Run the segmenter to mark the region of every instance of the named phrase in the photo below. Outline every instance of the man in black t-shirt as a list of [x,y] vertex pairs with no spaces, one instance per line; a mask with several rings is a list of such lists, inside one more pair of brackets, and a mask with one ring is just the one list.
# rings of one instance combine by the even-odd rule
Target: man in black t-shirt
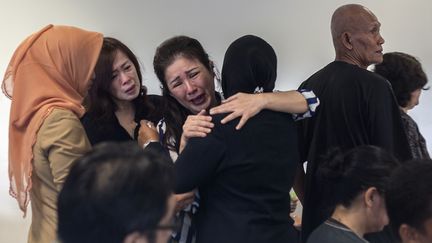
[[368,65],[382,62],[382,45],[385,41],[380,34],[380,23],[375,15],[369,10],[361,5],[351,4],[339,7],[334,13],[331,22],[331,29],[336,55],[336,60],[314,74],[307,80],[301,84],[300,89],[308,89],[313,91],[321,101],[315,116],[310,119],[301,121],[299,125],[299,142],[301,162],[308,161],[305,182],[304,206],[302,230],[302,241],[305,242],[310,233],[330,216],[331,212],[326,210],[325,199],[330,195],[323,195],[322,186],[316,182],[315,173],[320,163],[319,158],[331,148],[338,147],[344,150],[361,145],[374,145],[382,148],[393,154],[402,161],[410,158],[410,154],[407,139],[403,129],[398,106],[388,82],[383,78],[367,70]]

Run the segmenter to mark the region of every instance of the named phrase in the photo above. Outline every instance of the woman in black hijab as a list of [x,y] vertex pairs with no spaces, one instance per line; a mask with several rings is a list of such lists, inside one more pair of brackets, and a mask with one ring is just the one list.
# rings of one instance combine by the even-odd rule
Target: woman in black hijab
[[[201,194],[201,206],[197,216],[197,242],[274,242],[297,242],[297,235],[290,217],[290,189],[293,185],[298,159],[295,126],[291,114],[263,110],[248,121],[241,130],[235,130],[238,118],[223,125],[219,122],[226,114],[213,116],[214,126],[211,133],[203,138],[191,138],[175,163],[176,179],[176,193],[188,192],[198,187]],[[259,37],[248,35],[238,39],[231,44],[225,55],[222,73],[222,86],[224,95],[228,97],[238,92],[252,93],[257,92],[272,92],[275,83],[277,61],[275,52],[269,44]]]

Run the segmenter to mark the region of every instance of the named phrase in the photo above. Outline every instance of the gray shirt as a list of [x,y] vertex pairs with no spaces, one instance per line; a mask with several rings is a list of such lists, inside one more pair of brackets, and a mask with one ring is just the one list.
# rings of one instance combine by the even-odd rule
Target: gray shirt
[[353,231],[343,224],[335,220],[330,218],[313,231],[309,237],[306,243],[369,243],[367,241],[356,234]]

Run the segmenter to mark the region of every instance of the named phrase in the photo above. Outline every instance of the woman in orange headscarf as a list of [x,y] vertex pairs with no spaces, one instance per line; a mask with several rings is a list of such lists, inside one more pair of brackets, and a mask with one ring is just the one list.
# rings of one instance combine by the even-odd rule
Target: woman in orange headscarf
[[57,196],[74,160],[79,157],[90,149],[90,145],[79,119],[84,113],[84,109],[81,104],[93,77],[93,69],[97,61],[102,44],[103,38],[102,34],[83,30],[75,27],[49,25],[25,39],[16,50],[6,71],[2,86],[3,93],[12,100],[11,105],[9,129],[9,164],[10,194],[17,199],[20,208],[25,214],[28,203],[32,199],[32,221],[28,242],[52,242],[56,237],[57,213]]

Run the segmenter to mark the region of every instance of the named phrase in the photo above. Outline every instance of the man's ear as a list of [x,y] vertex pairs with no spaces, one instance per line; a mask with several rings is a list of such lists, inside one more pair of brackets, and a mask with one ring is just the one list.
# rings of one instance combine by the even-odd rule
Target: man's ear
[[138,233],[140,232],[135,231],[127,235],[123,241],[123,243],[148,243],[148,241],[144,234]]
[[419,234],[417,230],[414,228],[406,224],[402,224],[399,228],[399,230],[398,232],[402,242],[407,243],[416,242],[420,242],[418,238],[419,238]]
[[348,32],[343,32],[341,36],[342,40],[341,40],[344,47],[350,50],[354,49],[353,48],[351,38],[351,34]]

